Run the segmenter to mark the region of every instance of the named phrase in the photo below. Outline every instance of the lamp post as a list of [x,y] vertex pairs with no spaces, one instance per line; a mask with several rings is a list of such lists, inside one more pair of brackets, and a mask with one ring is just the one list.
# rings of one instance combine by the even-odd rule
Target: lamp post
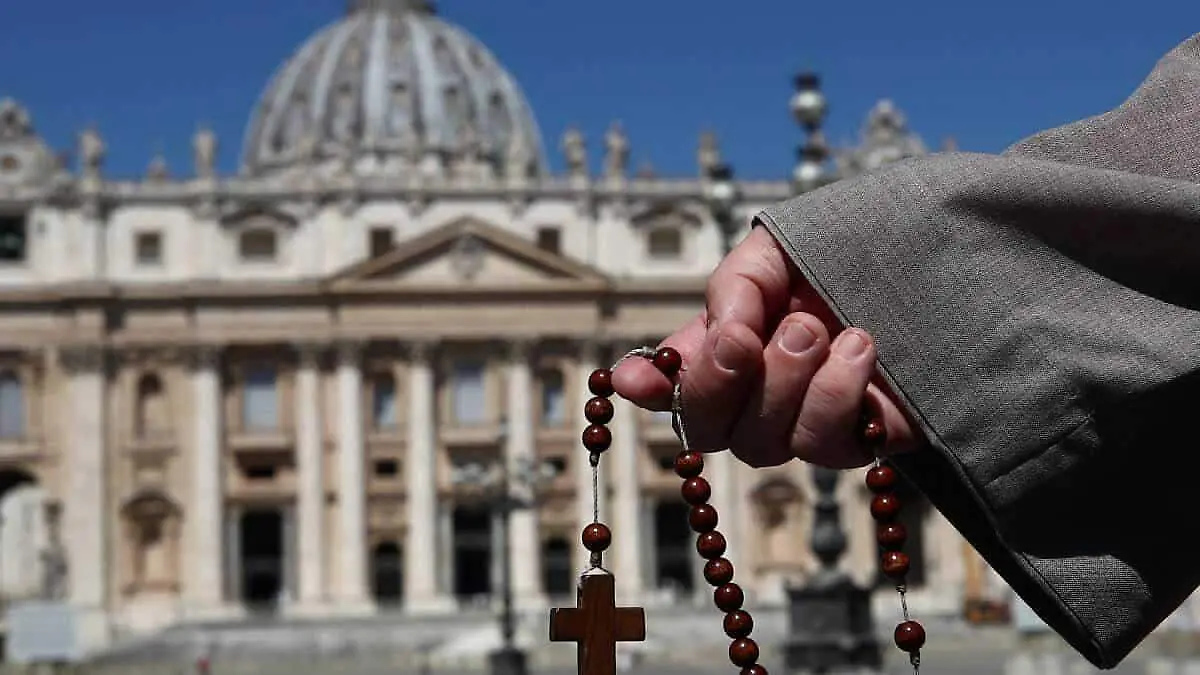
[[789,107],[795,120],[806,132],[806,141],[797,148],[798,163],[793,172],[793,188],[797,195],[816,189],[830,181],[824,166],[830,155],[821,127],[828,112],[828,103],[820,88],[819,76],[811,72],[803,72],[795,77],[795,91],[791,99]]
[[[871,616],[870,590],[858,587],[837,565],[847,546],[846,536],[842,528],[836,491],[840,473],[836,470],[813,466],[812,474],[816,492],[811,547],[821,566],[801,588],[787,588],[789,607],[789,634],[784,647],[786,666],[793,672],[827,673],[881,667],[882,659]],[[794,171],[794,189],[798,195],[831,182],[824,165],[830,154],[820,128],[827,111],[827,103],[819,88],[819,79],[814,73],[802,73],[795,78],[796,91],[791,100],[791,112],[807,134],[807,141],[799,148],[800,162]]]
[[[512,584],[511,535],[511,516],[516,510],[533,507],[536,503],[536,495],[540,487],[558,474],[549,463],[540,463],[531,458],[521,458],[510,466],[508,459],[502,456],[498,461],[487,463],[470,463],[457,468],[452,481],[457,485],[478,489],[481,498],[492,510],[500,514],[501,542],[501,608],[499,619],[502,642],[501,647],[488,656],[492,675],[526,675],[528,671],[528,655],[515,643],[516,621]],[[503,451],[508,434],[506,421],[501,421],[498,447]]]
[[722,163],[713,167],[708,176],[708,186],[706,196],[710,210],[721,232],[726,255],[732,250],[739,228],[735,210],[742,197],[734,179],[734,172],[731,165]]

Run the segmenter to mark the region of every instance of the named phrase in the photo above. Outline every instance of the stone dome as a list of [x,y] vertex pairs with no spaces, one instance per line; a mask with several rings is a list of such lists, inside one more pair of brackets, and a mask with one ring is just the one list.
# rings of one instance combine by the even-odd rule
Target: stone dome
[[359,154],[411,162],[430,153],[454,156],[469,153],[496,161],[518,158],[531,174],[543,173],[545,166],[539,130],[531,109],[517,82],[478,39],[439,17],[430,0],[350,0],[345,18],[317,32],[277,71],[259,100],[243,144],[242,169],[250,175]]

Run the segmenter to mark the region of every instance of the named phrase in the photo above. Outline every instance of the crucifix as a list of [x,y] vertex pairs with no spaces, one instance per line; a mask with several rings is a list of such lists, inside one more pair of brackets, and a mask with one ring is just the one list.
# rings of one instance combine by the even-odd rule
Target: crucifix
[[582,675],[616,675],[616,646],[618,642],[644,641],[646,636],[644,609],[636,607],[616,607],[614,577],[602,568],[594,568],[583,574],[579,585],[577,607],[552,609],[550,621],[550,640],[554,642],[576,642],[578,646],[578,672]]

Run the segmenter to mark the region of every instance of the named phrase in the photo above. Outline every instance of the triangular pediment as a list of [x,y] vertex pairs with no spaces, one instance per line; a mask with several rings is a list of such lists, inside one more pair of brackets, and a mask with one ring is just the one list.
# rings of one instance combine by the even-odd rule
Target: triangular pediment
[[457,220],[401,243],[389,251],[351,266],[328,279],[333,289],[433,288],[473,287],[482,289],[597,288],[607,286],[608,278],[596,268],[554,252],[544,250],[524,238],[477,219],[466,218]]

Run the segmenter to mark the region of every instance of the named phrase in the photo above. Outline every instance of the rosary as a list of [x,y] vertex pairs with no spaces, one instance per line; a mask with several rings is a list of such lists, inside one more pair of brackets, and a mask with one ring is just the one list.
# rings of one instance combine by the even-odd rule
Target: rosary
[[[622,360],[643,357],[674,382],[672,421],[683,447],[674,460],[675,473],[683,480],[681,495],[690,506],[689,525],[697,535],[696,550],[705,561],[703,576],[714,589],[714,603],[724,614],[723,629],[731,641],[728,650],[729,659],[742,675],[767,675],[767,669],[758,663],[761,649],[751,636],[754,623],[751,614],[743,609],[745,597],[741,587],[733,582],[734,566],[726,557],[727,541],[718,529],[718,512],[709,502],[712,486],[701,476],[704,466],[703,454],[691,449],[683,422],[679,376],[683,368],[681,355],[674,348],[641,348],[630,351],[611,368],[594,370],[587,383],[593,397],[585,404],[584,415],[588,423],[581,436],[592,468],[593,521],[582,530],[582,543],[590,553],[589,568],[581,577],[576,608],[551,609],[549,630],[551,642],[577,642],[579,675],[616,675],[616,643],[646,640],[644,608],[616,606],[614,576],[603,568],[602,554],[612,543],[612,531],[600,521],[598,468],[601,455],[611,446],[613,438],[607,425],[614,417],[612,372]],[[859,431],[860,438],[878,457],[867,474],[865,483],[873,494],[870,511],[877,524],[876,538],[882,553],[880,570],[896,583],[904,618],[894,630],[895,645],[908,654],[915,673],[919,674],[920,650],[927,638],[923,626],[909,617],[905,579],[911,562],[902,549],[908,534],[898,519],[901,503],[894,490],[899,474],[878,456],[886,442],[886,430],[882,421],[864,412]]]

